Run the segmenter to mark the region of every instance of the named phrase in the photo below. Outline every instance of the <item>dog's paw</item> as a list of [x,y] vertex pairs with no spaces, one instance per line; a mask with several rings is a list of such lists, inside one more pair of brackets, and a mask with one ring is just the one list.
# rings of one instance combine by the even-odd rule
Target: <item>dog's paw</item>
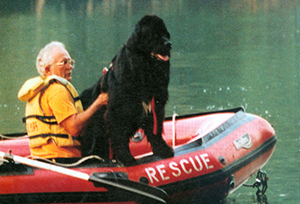
[[155,147],[153,147],[152,152],[153,150],[153,154],[158,156],[164,159],[169,158],[174,156],[174,152],[173,148],[169,146],[166,144],[160,144],[159,146]]

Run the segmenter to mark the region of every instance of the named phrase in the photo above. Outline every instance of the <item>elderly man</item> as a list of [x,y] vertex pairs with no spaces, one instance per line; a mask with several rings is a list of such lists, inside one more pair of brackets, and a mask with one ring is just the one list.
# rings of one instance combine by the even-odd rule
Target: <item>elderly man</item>
[[99,96],[89,108],[83,111],[82,105],[79,99],[76,91],[70,82],[72,78],[72,70],[74,67],[74,61],[70,56],[64,45],[59,42],[51,42],[44,47],[39,53],[37,57],[36,66],[40,76],[27,80],[20,90],[18,96],[20,100],[27,101],[25,117],[26,123],[26,127],[30,140],[29,144],[32,155],[45,158],[58,158],[81,157],[81,145],[78,136],[82,134],[84,127],[88,120],[101,106],[106,105],[108,97],[107,94],[100,94]]

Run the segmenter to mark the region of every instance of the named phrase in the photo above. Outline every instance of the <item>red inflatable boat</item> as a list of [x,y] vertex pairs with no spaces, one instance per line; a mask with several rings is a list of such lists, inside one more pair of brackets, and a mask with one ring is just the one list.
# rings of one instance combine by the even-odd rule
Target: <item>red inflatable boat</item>
[[[132,153],[139,162],[136,166],[125,167],[114,161],[103,161],[93,158],[72,165],[66,166],[25,158],[30,155],[28,144],[28,138],[8,139],[0,139],[0,203],[7,203],[181,203],[190,203],[202,201],[213,198],[222,199],[249,179],[252,175],[257,173],[266,163],[274,151],[276,140],[275,131],[267,121],[258,116],[244,112],[242,108],[208,113],[203,113],[167,118],[164,123],[164,138],[168,144],[174,146],[175,157],[167,159],[162,159],[152,155],[151,148],[145,136],[142,131],[138,131],[130,143],[130,148]],[[62,163],[68,163],[65,159]]]

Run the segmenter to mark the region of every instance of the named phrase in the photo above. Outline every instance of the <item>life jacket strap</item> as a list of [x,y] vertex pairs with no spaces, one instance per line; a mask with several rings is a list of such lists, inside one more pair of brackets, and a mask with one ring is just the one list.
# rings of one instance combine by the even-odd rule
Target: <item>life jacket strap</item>
[[[41,134],[30,136],[29,139],[34,139],[39,137],[44,138],[51,136],[63,138],[68,139],[69,137],[69,135],[65,134],[54,134],[51,133],[47,134]],[[72,136],[73,139],[76,140],[80,139],[80,137],[74,137]]]
[[48,116],[34,115],[30,115],[26,117],[24,117],[22,118],[22,122],[25,123],[27,119],[34,118],[38,119],[39,120],[44,123],[52,125],[57,124],[58,124],[55,117],[53,116]]
[[[80,97],[79,96],[78,97],[73,98],[74,102],[76,102],[80,100]],[[72,94],[71,94],[72,95]],[[73,96],[72,97],[73,97]]]

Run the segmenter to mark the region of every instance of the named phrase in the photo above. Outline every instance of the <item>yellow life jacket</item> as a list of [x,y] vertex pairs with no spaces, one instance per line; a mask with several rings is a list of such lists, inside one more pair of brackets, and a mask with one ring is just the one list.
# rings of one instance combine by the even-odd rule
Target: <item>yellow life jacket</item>
[[51,139],[56,145],[60,147],[69,146],[80,146],[80,142],[74,137],[67,132],[62,126],[58,124],[54,115],[50,116],[45,116],[45,115],[40,104],[41,97],[43,93],[48,87],[52,83],[59,83],[65,86],[70,93],[73,98],[74,104],[77,111],[79,113],[83,112],[83,108],[77,92],[70,82],[63,78],[54,75],[47,77],[37,77],[27,80],[21,88],[18,94],[18,98],[22,101],[27,101],[25,115],[25,119],[24,117],[22,121],[26,123],[26,127],[30,140],[29,144],[31,149],[32,148],[38,147],[48,143],[47,142]]

